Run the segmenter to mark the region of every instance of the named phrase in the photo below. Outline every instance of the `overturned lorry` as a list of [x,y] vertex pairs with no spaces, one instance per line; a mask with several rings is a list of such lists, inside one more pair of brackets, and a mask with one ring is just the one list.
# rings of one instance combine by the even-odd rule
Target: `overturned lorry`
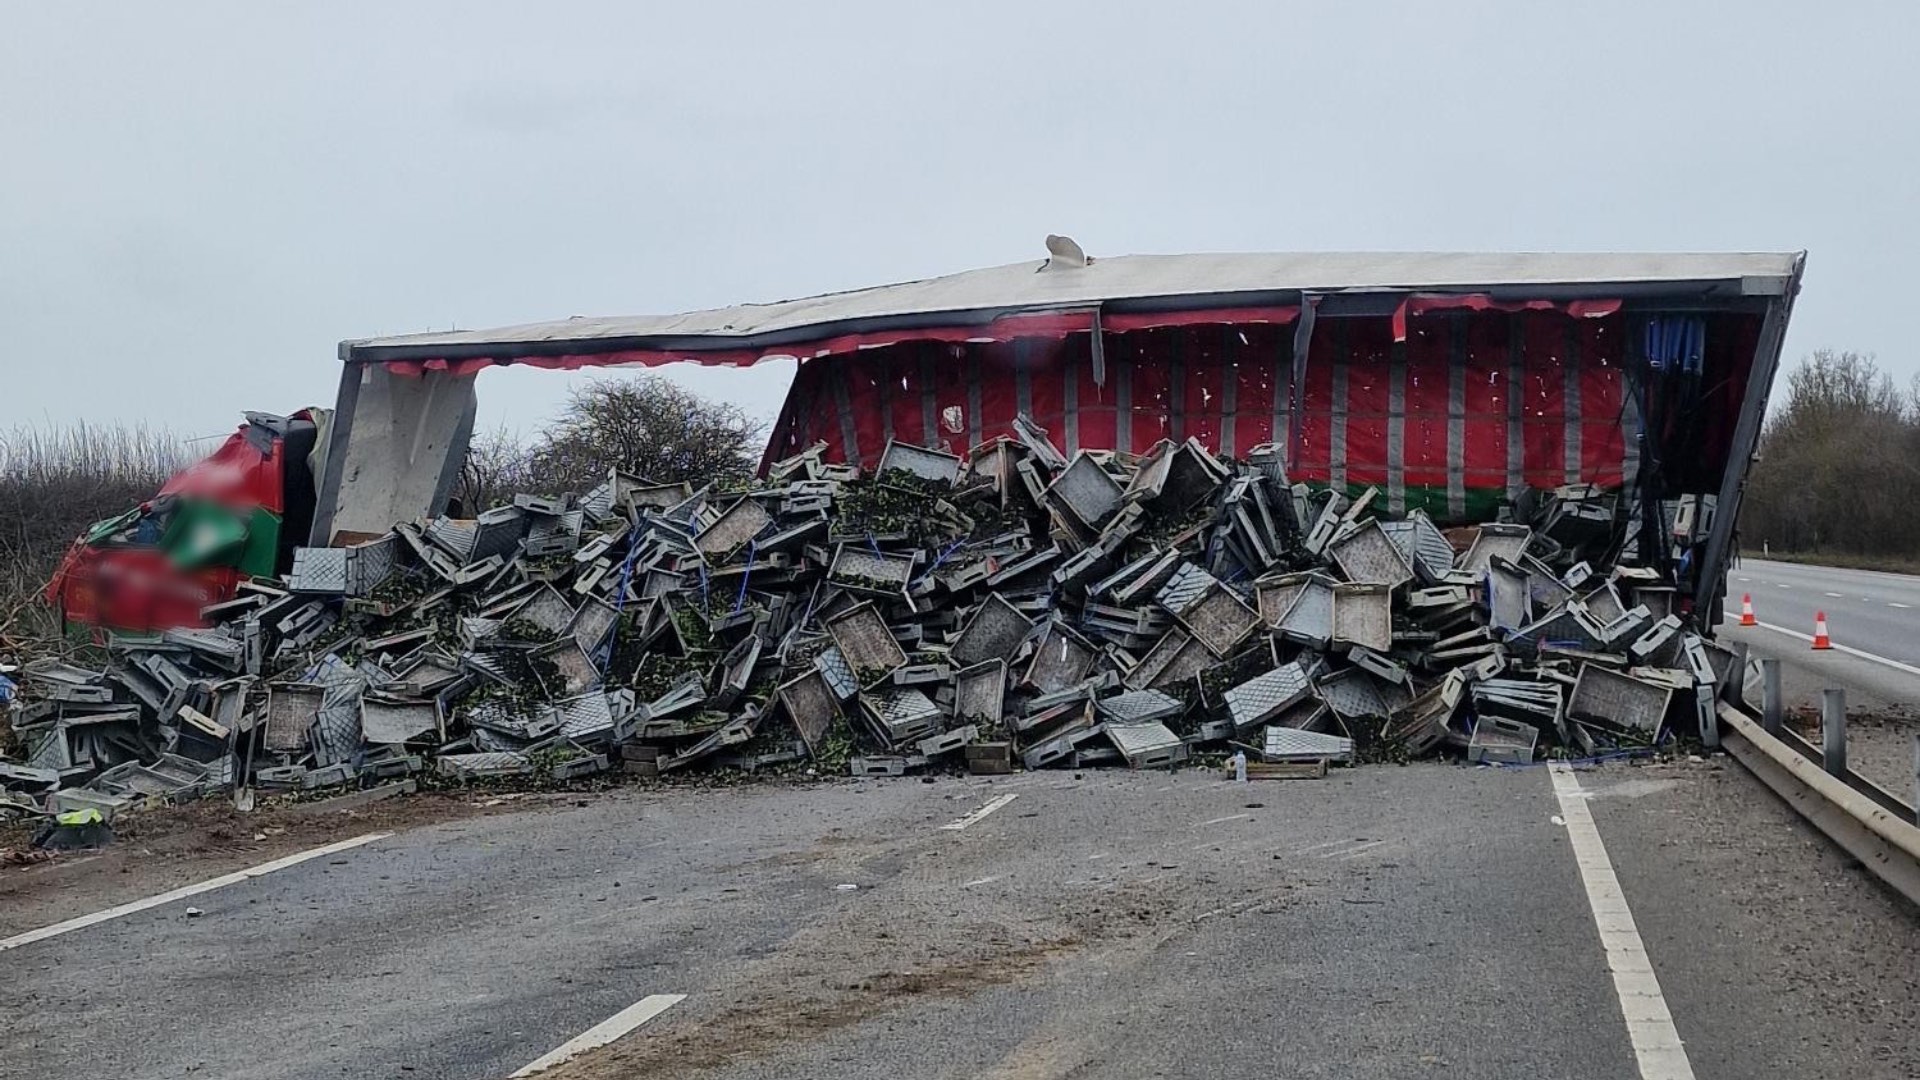
[[[1686,730],[1738,681],[1737,658],[1709,640],[1738,502],[1801,268],[1799,255],[1189,256],[1088,259],[1056,237],[1048,260],[807,300],[656,319],[610,319],[346,343],[341,395],[319,462],[312,540],[275,578],[250,581],[200,629],[122,646],[108,670],[30,669],[35,756],[14,779],[76,805],[114,803],[163,756],[182,789],[224,784],[315,787],[433,770],[452,777],[607,768],[616,758],[635,771],[799,761],[885,775],[948,761],[980,770],[1110,760],[1140,767],[1236,747],[1275,763],[1458,749],[1477,761],[1634,751]],[[467,520],[440,514],[471,429],[476,376],[497,364],[754,363],[778,355],[802,360],[755,485],[731,491],[619,474],[575,497],[531,493]]]
[[[342,342],[343,373],[310,542],[319,545],[383,534],[393,523],[438,513],[451,493],[471,430],[479,375],[502,364],[558,369],[685,362],[736,366],[794,357],[799,369],[766,451],[767,463],[824,442],[827,460],[874,467],[888,439],[960,452],[1012,434],[1020,414],[1048,430],[1066,455],[1085,449],[1140,454],[1161,439],[1197,441],[1226,459],[1263,444],[1279,446],[1288,479],[1351,496],[1375,486],[1389,515],[1420,509],[1447,526],[1492,521],[1527,492],[1589,484],[1616,495],[1649,532],[1682,532],[1680,585],[1690,608],[1717,602],[1739,502],[1804,263],[1803,254],[1222,254],[1089,258],[1061,237],[1060,252],[1042,260],[811,298],[660,317],[582,318],[525,326]],[[1644,559],[1664,563],[1668,545],[1650,543]]]

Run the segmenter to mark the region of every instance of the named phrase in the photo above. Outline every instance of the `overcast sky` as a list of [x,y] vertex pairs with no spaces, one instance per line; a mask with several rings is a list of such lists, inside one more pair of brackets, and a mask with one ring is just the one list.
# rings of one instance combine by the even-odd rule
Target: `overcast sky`
[[[159,422],[194,436],[227,431],[245,408],[282,412],[334,400],[340,338],[585,315],[668,312],[841,289],[1040,257],[1046,232],[1072,234],[1093,254],[1230,250],[1810,250],[1787,355],[1825,346],[1872,351],[1903,380],[1920,367],[1906,325],[1920,227],[1920,80],[1911,61],[1920,7],[1911,3],[1376,3],[750,3],[0,3],[0,426],[77,420]],[[530,430],[557,408],[574,376],[514,370],[481,378],[482,424]],[[771,417],[792,371],[782,363],[744,372],[668,367],[671,377]]]

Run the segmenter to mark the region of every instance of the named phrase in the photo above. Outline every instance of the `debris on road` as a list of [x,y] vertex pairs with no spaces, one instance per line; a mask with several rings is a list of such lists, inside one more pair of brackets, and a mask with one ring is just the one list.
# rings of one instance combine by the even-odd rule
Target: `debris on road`
[[567,781],[615,769],[652,777],[686,770],[799,768],[871,777],[947,768],[988,774],[1053,766],[1164,767],[1237,745],[1258,759],[1257,777],[1316,775],[1316,764],[1457,752],[1472,761],[1511,762],[1650,746],[1693,723],[1702,685],[1716,695],[1734,661],[1676,608],[1666,553],[1615,493],[1584,485],[1524,494],[1496,522],[1443,530],[1422,510],[1390,515],[1373,489],[1349,495],[1287,482],[1276,446],[1255,447],[1244,463],[1216,458],[1198,440],[1164,441],[1144,454],[1061,450],[1024,417],[1016,434],[964,454],[892,442],[873,476],[826,460],[822,445],[772,465],[764,481],[736,489],[658,483],[616,472],[581,497],[521,496],[472,518],[408,522],[345,547],[299,549],[284,580],[254,578],[204,614],[208,626],[110,640],[102,667],[51,659],[20,665],[6,690],[19,755],[0,761],[0,785],[50,811],[114,812],[143,802],[420,782]]

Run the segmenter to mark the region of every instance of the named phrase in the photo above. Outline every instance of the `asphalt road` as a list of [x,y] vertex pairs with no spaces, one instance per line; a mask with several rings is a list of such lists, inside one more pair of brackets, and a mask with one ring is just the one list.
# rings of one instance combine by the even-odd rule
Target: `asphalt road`
[[[574,807],[433,825],[0,954],[0,1077],[497,1078],[649,995],[687,995],[631,1036],[546,1074],[559,1080],[637,1076],[860,1077],[1633,1077],[1641,1073],[1548,770],[1423,766],[1344,769],[1325,780],[1231,784],[1207,773],[1046,772],[1006,778],[613,793]],[[1701,763],[1585,771],[1579,782],[1697,1077],[1911,1077],[1920,1056],[1920,921],[1731,764]],[[962,830],[941,827],[1015,794]]]
[[1920,668],[1920,577],[1868,571],[1745,559],[1728,574],[1727,621],[1737,621],[1742,594],[1751,594],[1759,622],[1811,636],[1817,612],[1825,612],[1833,642]]
[[[1857,772],[1911,799],[1916,784],[1916,733],[1920,733],[1920,577],[1748,559],[1729,572],[1727,615],[1717,631],[1722,640],[1747,643],[1752,655],[1772,657],[1782,662],[1782,685],[1789,708],[1818,712],[1825,687],[1844,688],[1849,712],[1849,765]],[[1826,613],[1834,649],[1821,651],[1811,649],[1814,613]],[[1737,625],[1742,594],[1752,594],[1758,627]]]

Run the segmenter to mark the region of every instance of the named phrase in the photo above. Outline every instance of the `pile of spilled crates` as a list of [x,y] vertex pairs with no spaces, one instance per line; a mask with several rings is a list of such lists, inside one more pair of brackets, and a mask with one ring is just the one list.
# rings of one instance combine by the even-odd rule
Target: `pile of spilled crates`
[[1242,462],[1219,460],[1195,440],[1161,443],[1143,455],[1062,451],[1023,417],[1015,433],[961,455],[893,441],[870,476],[812,449],[774,465],[765,479],[740,490],[655,483],[616,472],[582,497],[523,496],[473,518],[412,522],[353,546],[300,549],[284,579],[245,582],[237,599],[205,611],[208,626],[113,642],[102,669],[51,661],[23,666],[13,724],[25,756],[0,762],[0,785],[53,809],[102,808],[223,791],[367,787],[423,773],[450,781],[721,768],[897,775],[916,770],[1175,765],[1199,750],[1243,751],[1256,761],[1308,763],[1457,752],[1473,761],[1524,762],[1552,749],[1578,756],[1651,745],[1711,714],[1735,657],[1692,631],[1656,558],[1617,563],[1610,553],[1654,551],[1673,537],[1645,537],[1615,492],[1573,487],[1516,500],[1505,521],[1444,531],[1420,510],[1392,516],[1372,489],[1353,496],[1288,482],[1277,446],[1255,447]]

